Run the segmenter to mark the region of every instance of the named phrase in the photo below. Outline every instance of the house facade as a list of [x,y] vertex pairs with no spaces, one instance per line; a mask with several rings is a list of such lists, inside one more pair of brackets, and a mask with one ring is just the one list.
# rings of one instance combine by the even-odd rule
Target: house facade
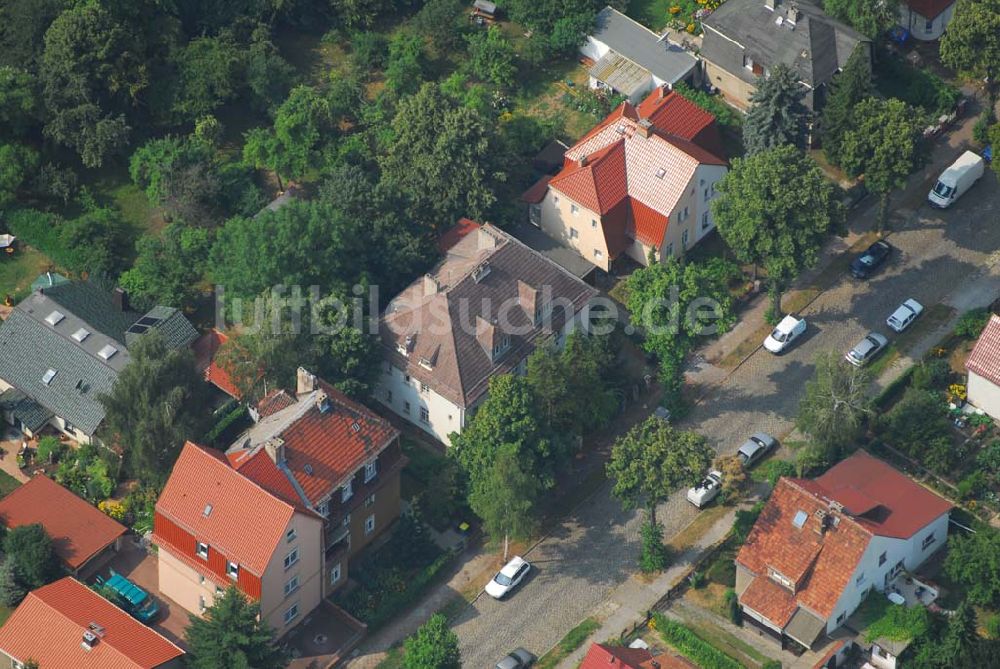
[[908,30],[911,36],[915,39],[923,41],[932,41],[940,38],[954,14],[956,3],[952,0],[904,0],[900,5],[900,25]]
[[996,420],[1000,419],[1000,317],[993,314],[979,337],[966,362],[967,380],[967,396],[968,402]]
[[552,261],[489,223],[469,230],[449,247],[443,260],[426,275],[413,283],[389,303],[379,323],[384,364],[375,395],[383,405],[447,446],[451,434],[461,432],[471,414],[486,398],[489,379],[498,374],[525,372],[527,357],[541,342],[552,341],[560,347],[570,332],[588,327],[590,302],[597,294],[595,290]]
[[405,462],[399,444],[399,433],[385,421],[307,371],[298,369],[296,394],[280,391],[265,398],[259,409],[259,420],[223,454],[189,443],[184,448],[156,505],[153,540],[159,547],[160,590],[192,613],[201,614],[229,584],[260,603],[261,617],[282,637],[347,581],[349,561],[392,525],[400,513],[399,474]]
[[716,185],[728,171],[722,153],[721,137],[713,116],[676,93],[658,87],[637,106],[625,102],[565,153],[563,169],[553,177],[545,177],[521,197],[528,203],[529,221],[606,272],[611,270],[614,262],[624,255],[645,267],[653,254],[657,260],[681,256],[716,227],[710,205],[716,194]]
[[28,660],[33,660],[41,668],[65,668],[114,667],[118,669],[182,669],[184,652],[154,630],[141,623],[73,577],[66,577],[28,593],[0,630],[0,669],[21,669]]
[[0,358],[0,412],[2,419],[31,438],[48,426],[82,444],[99,441],[95,435],[104,418],[104,408],[98,400],[99,395],[110,393],[118,374],[129,362],[128,347],[150,330],[159,330],[170,347],[186,348],[197,338],[197,332],[179,310],[166,307],[156,307],[145,313],[134,311],[129,306],[127,294],[120,289],[107,291],[90,282],[52,282],[52,286],[42,286],[19,303],[0,327],[0,348],[5,352]]
[[631,104],[636,104],[657,86],[671,88],[681,82],[692,83],[697,74],[697,59],[678,44],[660,36],[608,5],[598,13],[593,31],[580,47],[580,53],[594,63],[589,70],[589,83],[591,88],[625,96]]
[[770,70],[780,63],[787,65],[797,75],[805,93],[803,103],[809,110],[818,111],[822,108],[827,86],[857,49],[871,62],[871,41],[850,27],[826,15],[818,5],[808,0],[729,0],[703,20],[704,33],[701,54],[704,63],[706,83],[719,89],[729,103],[741,109],[747,109],[758,78],[769,74]]
[[830,634],[843,624],[872,589],[883,592],[903,570],[914,570],[946,543],[950,504],[878,459],[861,450],[813,480],[783,478],[779,482],[736,558],[736,590],[744,618],[774,637],[809,649],[823,634]]

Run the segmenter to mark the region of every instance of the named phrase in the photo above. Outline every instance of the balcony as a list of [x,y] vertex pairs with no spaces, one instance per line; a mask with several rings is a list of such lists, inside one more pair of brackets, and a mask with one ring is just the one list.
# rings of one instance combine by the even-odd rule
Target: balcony
[[324,550],[328,556],[333,553],[337,553],[350,548],[350,528],[339,521],[335,528],[328,524],[325,531],[326,540]]

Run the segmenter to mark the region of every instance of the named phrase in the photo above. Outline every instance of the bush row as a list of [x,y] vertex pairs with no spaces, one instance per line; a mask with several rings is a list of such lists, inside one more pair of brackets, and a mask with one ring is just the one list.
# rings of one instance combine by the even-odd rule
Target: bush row
[[683,655],[704,669],[742,669],[742,665],[736,660],[720,651],[699,637],[689,629],[683,625],[667,618],[658,612],[653,619],[656,630],[660,632],[665,641],[674,647]]

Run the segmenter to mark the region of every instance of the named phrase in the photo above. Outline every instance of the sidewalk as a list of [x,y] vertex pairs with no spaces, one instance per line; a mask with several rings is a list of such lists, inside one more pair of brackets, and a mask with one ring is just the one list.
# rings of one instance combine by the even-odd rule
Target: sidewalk
[[638,575],[634,575],[614,591],[595,616],[603,623],[578,649],[565,658],[556,666],[560,669],[576,669],[593,642],[603,642],[612,638],[617,638],[626,630],[630,630],[636,623],[645,619],[647,611],[651,610],[664,594],[683,579],[699,556],[723,540],[733,526],[736,511],[735,507],[720,518],[691,546],[679,555],[668,569],[652,581],[646,582]]

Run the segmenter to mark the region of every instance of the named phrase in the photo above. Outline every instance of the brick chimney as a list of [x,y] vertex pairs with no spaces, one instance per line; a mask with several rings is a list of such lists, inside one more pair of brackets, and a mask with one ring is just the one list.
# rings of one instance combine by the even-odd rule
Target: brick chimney
[[636,133],[643,137],[646,138],[650,137],[652,126],[652,121],[647,118],[644,118],[639,120],[636,127]]
[[279,437],[275,437],[264,443],[264,449],[275,464],[282,464],[285,460],[285,445],[283,440]]
[[578,166],[582,168],[587,166],[589,161],[589,157],[587,154],[583,154],[577,159]]
[[296,374],[296,380],[297,384],[296,391],[297,395],[303,395],[314,391],[317,387],[317,380],[315,375],[311,373],[303,367],[298,367]]
[[128,296],[127,292],[123,289],[119,287],[115,287],[112,291],[112,302],[116,311],[121,312],[128,311],[129,307]]
[[535,323],[538,304],[538,297],[539,291],[518,278],[517,284],[518,292],[518,302],[531,323]]
[[425,274],[423,281],[423,289],[425,297],[437,294],[440,289],[440,285],[437,279],[429,274]]

